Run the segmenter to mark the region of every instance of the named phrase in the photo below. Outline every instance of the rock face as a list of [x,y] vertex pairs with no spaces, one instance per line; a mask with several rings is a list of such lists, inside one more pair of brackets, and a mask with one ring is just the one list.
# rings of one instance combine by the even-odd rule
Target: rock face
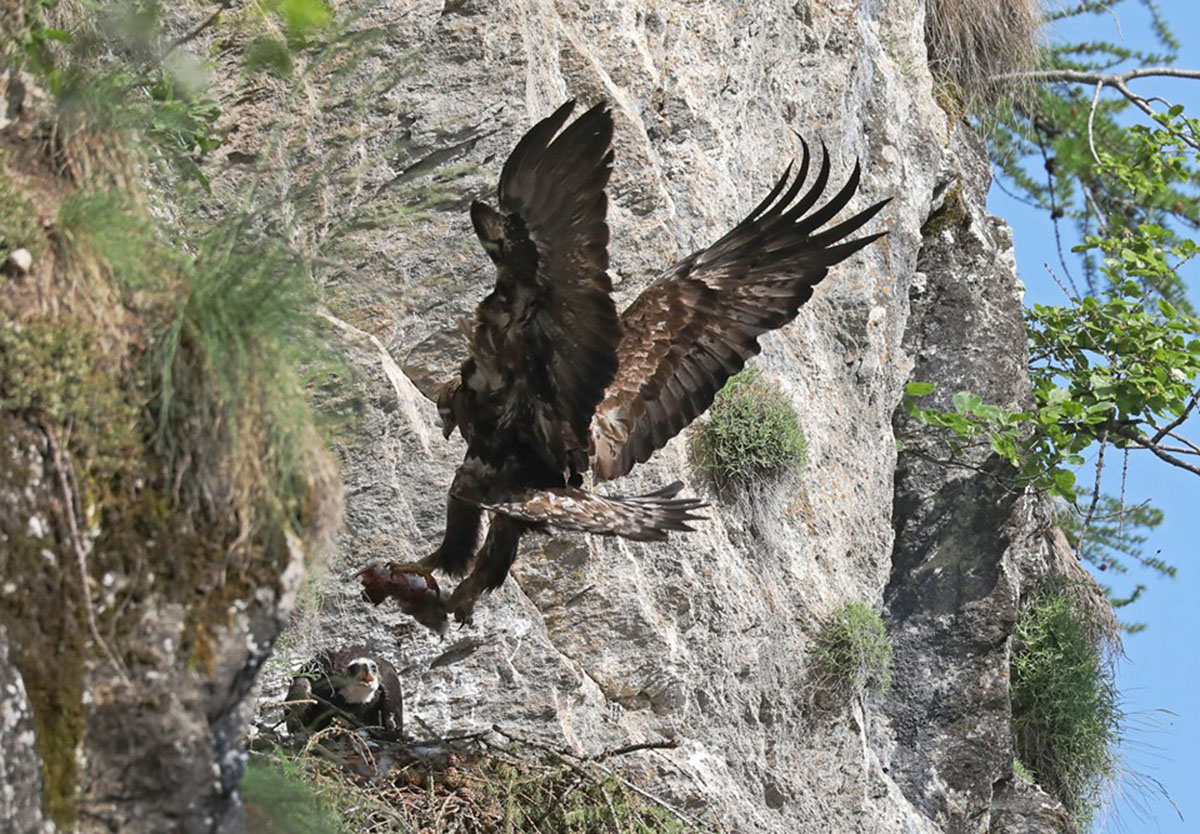
[[[949,457],[944,441],[898,411],[895,424],[904,448],[896,469],[893,522],[896,530],[891,575],[883,595],[895,652],[894,686],[885,703],[877,739],[890,765],[889,772],[913,804],[944,831],[1017,831],[1012,769],[1009,692],[1009,640],[1021,596],[1066,555],[1043,500],[1015,490],[1002,462],[985,446],[964,452],[957,467],[938,462]],[[952,394],[966,389],[1014,411],[1030,405],[1024,334],[1009,231],[1003,222],[982,211],[990,178],[986,152],[976,137],[959,130],[951,142],[944,199],[924,226],[925,239],[914,278],[904,349],[914,360],[912,379],[937,384],[930,406],[951,410]],[[1005,791],[1003,818],[990,819],[1000,789]]]
[[[794,323],[768,339],[757,365],[792,397],[809,443],[808,467],[796,481],[766,485],[750,501],[721,501],[690,473],[686,432],[621,487],[645,490],[681,475],[714,505],[697,533],[650,546],[559,534],[527,540],[509,583],[481,604],[474,626],[440,641],[391,610],[365,608],[350,575],[370,560],[419,558],[434,548],[442,531],[445,489],[462,454],[461,441],[441,442],[432,405],[389,377],[377,351],[363,344],[365,442],[342,450],[348,494],[343,566],[327,580],[321,640],[374,639],[403,669],[407,710],[440,732],[502,727],[587,752],[667,737],[679,747],[630,757],[624,764],[647,787],[710,824],[736,831],[977,831],[987,827],[994,790],[1009,779],[1007,641],[1021,587],[1044,568],[1051,552],[1036,503],[992,489],[988,480],[896,455],[894,416],[906,381],[918,377],[1013,403],[1027,397],[1017,288],[1007,233],[982,210],[990,174],[977,146],[937,108],[926,69],[920,3],[553,3],[399,2],[371,13],[392,40],[415,50],[412,70],[356,129],[367,149],[399,131],[407,149],[390,165],[363,175],[369,193],[446,147],[478,166],[448,185],[442,208],[396,232],[363,237],[355,271],[331,282],[334,297],[354,299],[345,313],[400,357],[474,307],[493,281],[490,264],[476,245],[464,208],[472,197],[491,195],[500,164],[524,129],[569,97],[614,104],[616,165],[610,192],[611,257],[621,305],[631,300],[659,269],[720,235],[763,195],[799,147],[790,130],[828,145],[838,179],[860,158],[865,174],[855,206],[893,196],[879,222],[891,234],[834,271]],[[884,701],[822,712],[806,697],[807,651],[823,618],[844,602],[885,600],[899,652],[895,691]],[[939,194],[954,191],[961,206],[950,236],[927,225]],[[294,633],[294,661],[313,647]],[[369,289],[392,284],[400,302]]]
[[0,818],[7,821],[13,834],[35,834],[42,830],[41,796],[42,792],[41,764],[36,748],[33,715],[20,672],[10,663],[7,634],[0,630],[0,690],[3,694],[3,702],[0,706],[0,751],[4,752],[0,764]]
[[[1036,501],[998,489],[987,473],[928,464],[921,434],[896,416],[906,380],[932,380],[946,393],[969,387],[993,401],[1019,403],[1027,397],[1018,296],[1007,232],[983,211],[989,169],[976,144],[935,103],[923,39],[923,2],[650,0],[642,3],[523,0],[396,0],[337,4],[376,44],[360,64],[358,91],[316,87],[305,159],[351,159],[341,180],[308,196],[320,219],[299,224],[298,237],[319,242],[323,231],[369,212],[324,290],[360,371],[354,392],[335,392],[336,406],[357,411],[362,431],[339,448],[347,502],[340,560],[324,579],[318,625],[296,625],[263,681],[263,698],[281,696],[288,670],[322,644],[372,641],[401,670],[407,715],[443,734],[492,727],[591,753],[632,743],[672,739],[678,747],[621,757],[629,777],[714,829],[753,832],[1013,832],[1066,830],[1065,816],[1011,779],[1007,687],[1008,636],[1022,589],[1063,555]],[[442,529],[445,493],[464,446],[440,438],[435,411],[398,372],[395,361],[473,308],[494,279],[464,211],[472,198],[491,195],[503,159],[526,128],[568,97],[613,103],[616,163],[609,191],[612,267],[621,307],[668,264],[717,238],[759,200],[800,149],[792,130],[827,144],[838,183],[860,159],[865,176],[851,209],[894,198],[870,228],[891,233],[833,271],[794,323],[766,338],[757,366],[793,399],[809,444],[805,471],[740,500],[713,495],[691,471],[687,432],[632,475],[621,491],[645,490],[682,476],[713,505],[699,531],[654,546],[567,535],[528,537],[509,582],[479,605],[475,625],[440,640],[392,609],[362,603],[352,574],[370,561],[418,559],[435,547]],[[89,796],[100,800],[132,785],[154,796],[138,811],[97,805],[107,823],[127,831],[236,828],[237,734],[244,725],[249,686],[275,633],[276,589],[266,589],[217,636],[211,672],[154,683],[162,721],[127,727],[116,718],[135,692],[91,685],[98,713],[114,705],[93,746],[158,739],[160,755],[141,756],[132,777],[89,769]],[[808,695],[809,650],[825,616],[852,600],[884,606],[896,644],[895,687],[887,697],[818,709]],[[242,164],[272,152],[262,137],[273,111],[232,81],[223,92],[230,134],[213,188],[234,187]],[[37,777],[8,756],[22,741],[20,698],[6,697],[0,803]],[[179,615],[164,609],[145,621],[145,669],[178,665],[169,640]],[[281,164],[276,175],[284,189],[294,170]]]

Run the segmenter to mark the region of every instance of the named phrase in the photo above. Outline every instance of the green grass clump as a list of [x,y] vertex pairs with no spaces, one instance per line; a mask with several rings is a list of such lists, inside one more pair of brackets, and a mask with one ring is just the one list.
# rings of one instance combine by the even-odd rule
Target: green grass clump
[[320,364],[323,343],[306,262],[284,244],[256,236],[237,221],[221,226],[198,242],[198,255],[183,264],[183,294],[167,327],[162,332],[153,353],[157,447],[168,461],[222,459],[222,471],[213,471],[211,481],[229,483],[234,512],[247,518],[258,516],[302,532],[313,482],[329,479],[330,473],[312,472],[320,446],[300,369]]
[[849,602],[835,610],[823,625],[817,639],[813,658],[818,688],[824,692],[851,697],[861,694],[869,689],[881,694],[890,688],[893,651],[883,620],[871,606],[861,602]]
[[1036,779],[1030,770],[1023,762],[1018,759],[1014,758],[1013,763],[1013,775],[1018,779],[1026,784],[1032,785],[1036,783]]
[[[241,783],[246,812],[247,829],[268,834],[337,834],[358,829],[352,823],[351,815],[338,800],[344,793],[331,793],[326,783],[323,788],[306,769],[304,762],[253,755],[249,761]],[[333,780],[323,779],[327,784]]]
[[1112,666],[1107,662],[1097,631],[1077,597],[1067,584],[1055,583],[1036,593],[1021,612],[1014,631],[1011,667],[1011,691],[1014,752],[1043,788],[1060,800],[1071,813],[1080,829],[1085,831],[1101,804],[1103,788],[1117,775],[1118,765],[1115,748],[1120,736],[1121,714]]
[[778,387],[763,380],[758,370],[746,369],[730,379],[717,395],[705,421],[696,436],[694,451],[700,467],[719,490],[756,479],[803,466],[807,445],[794,408]]

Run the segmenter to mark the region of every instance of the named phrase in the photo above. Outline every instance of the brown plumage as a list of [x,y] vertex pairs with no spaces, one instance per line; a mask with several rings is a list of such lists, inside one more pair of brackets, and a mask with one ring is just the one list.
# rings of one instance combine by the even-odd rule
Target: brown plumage
[[883,235],[879,233],[840,243],[884,208],[886,199],[824,231],[817,231],[845,207],[857,188],[861,172],[858,164],[842,189],[821,208],[806,215],[820,197],[831,173],[828,155],[823,146],[821,167],[809,191],[799,195],[809,172],[810,153],[802,139],[803,157],[794,180],[790,165],[768,196],[726,235],[706,249],[696,252],[667,269],[622,314],[623,337],[619,347],[619,370],[591,424],[594,447],[591,463],[597,480],[609,480],[628,473],[633,466],[644,461],[708,408],[724,383],[761,349],[758,337],[791,321],[831,267]]
[[[600,481],[619,477],[660,448],[709,406],[717,392],[759,350],[758,337],[791,321],[827,270],[882,235],[844,240],[876,215],[886,200],[824,230],[820,229],[847,205],[859,185],[859,167],[831,200],[815,210],[831,172],[827,152],[811,187],[801,195],[811,162],[807,144],[795,179],[788,169],[764,201],[728,234],[666,270],[619,318],[612,300],[608,268],[605,188],[611,171],[612,119],[605,104],[594,107],[564,128],[574,103],[568,102],[525,134],[505,163],[498,188],[498,211],[476,201],[471,208],[472,225],[497,269],[496,289],[478,305],[473,323],[463,328],[470,353],[457,376],[440,386],[410,358],[405,367],[437,403],[447,437],[458,428],[469,446],[451,486],[443,544],[420,567],[463,574],[475,549],[483,510],[495,515],[470,577],[459,585],[445,606],[466,621],[479,594],[503,583],[524,531],[546,525],[642,540],[662,540],[669,531],[688,531],[701,501],[677,497],[681,483],[638,497],[600,496],[581,487],[589,466]],[[416,568],[392,563],[389,575]]]

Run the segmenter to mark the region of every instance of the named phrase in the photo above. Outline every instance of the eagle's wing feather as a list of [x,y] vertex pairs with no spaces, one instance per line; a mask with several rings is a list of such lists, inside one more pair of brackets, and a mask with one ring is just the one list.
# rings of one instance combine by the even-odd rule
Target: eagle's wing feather
[[603,535],[616,535],[639,541],[664,541],[670,531],[692,531],[689,522],[705,519],[693,512],[707,505],[698,499],[675,497],[682,487],[682,482],[676,482],[653,492],[639,496],[602,496],[577,487],[518,490],[499,500],[479,503],[486,509],[537,524],[547,524],[565,529]]
[[503,167],[498,188],[499,212],[479,203],[472,205],[472,218],[483,246],[498,266],[496,290],[480,305],[470,350],[476,366],[475,388],[502,405],[502,413],[511,417],[517,432],[532,432],[531,443],[557,462],[561,457],[566,427],[575,446],[585,444],[592,415],[617,369],[616,349],[620,338],[620,324],[612,299],[608,267],[605,187],[611,172],[612,118],[605,104],[584,113],[555,137],[573,109],[571,101],[533,127],[520,141]]
[[678,262],[659,276],[621,315],[623,334],[618,350],[619,370],[592,422],[592,469],[599,480],[615,479],[646,460],[709,406],[724,383],[760,350],[759,336],[792,320],[830,268],[883,235],[873,234],[840,243],[883,209],[886,199],[821,232],[821,227],[846,206],[857,189],[860,173],[858,164],[844,186],[825,205],[807,215],[820,198],[829,178],[830,165],[827,150],[812,186],[801,194],[811,158],[804,140],[800,169],[793,180],[791,165],[760,204],[718,242]]

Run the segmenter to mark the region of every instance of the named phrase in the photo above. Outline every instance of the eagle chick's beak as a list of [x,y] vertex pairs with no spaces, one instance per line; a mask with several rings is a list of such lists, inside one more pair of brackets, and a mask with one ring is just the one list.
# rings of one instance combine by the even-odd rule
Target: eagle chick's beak
[[370,683],[375,681],[375,676],[368,672],[364,672],[359,678],[360,681],[364,683]]

